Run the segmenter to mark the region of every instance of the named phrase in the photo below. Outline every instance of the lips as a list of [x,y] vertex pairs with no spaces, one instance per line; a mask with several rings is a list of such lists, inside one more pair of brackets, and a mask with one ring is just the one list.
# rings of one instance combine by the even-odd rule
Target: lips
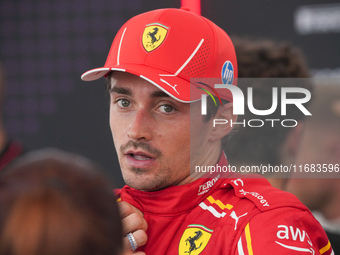
[[155,162],[155,158],[151,155],[148,153],[147,153],[140,151],[130,151],[132,150],[128,151],[124,154],[126,158],[128,165],[132,166],[130,167],[141,168],[145,168],[149,167]]
[[147,160],[152,159],[152,157],[144,153],[140,152],[129,152],[125,154],[128,156],[130,156],[137,160]]

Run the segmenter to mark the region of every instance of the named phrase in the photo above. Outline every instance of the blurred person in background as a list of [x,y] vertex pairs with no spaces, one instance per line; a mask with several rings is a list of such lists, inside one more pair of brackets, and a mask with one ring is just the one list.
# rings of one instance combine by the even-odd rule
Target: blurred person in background
[[[269,109],[272,104],[272,86],[278,87],[278,91],[283,87],[291,86],[303,87],[311,91],[312,87],[311,83],[304,81],[297,84],[291,80],[281,79],[270,79],[265,78],[310,78],[309,71],[304,57],[301,51],[290,43],[277,41],[270,39],[258,39],[238,37],[232,37],[235,48],[239,69],[239,81],[238,85],[246,96],[247,94],[247,88],[252,86],[253,92],[253,104],[256,109]],[[299,139],[302,129],[304,116],[296,106],[290,108],[285,119],[294,119],[298,121],[297,127],[287,128],[277,124],[273,127],[266,125],[262,127],[236,126],[238,129],[228,142],[228,146],[225,150],[227,156],[230,164],[238,166],[245,165],[251,166],[266,165],[270,164],[271,166],[288,165],[294,162],[299,143]],[[282,119],[280,105],[278,107],[274,113],[269,116],[261,116],[255,115],[245,108],[245,115],[239,115],[237,121],[240,122],[251,119]],[[273,186],[283,190],[285,189],[289,176],[275,178],[275,173],[268,173],[263,175],[270,181]]]
[[315,86],[315,97],[312,102],[311,109],[313,116],[306,121],[305,129],[302,137],[301,146],[297,156],[296,164],[311,167],[312,164],[326,167],[322,174],[324,178],[319,178],[314,174],[307,176],[308,173],[296,173],[290,181],[288,185],[288,190],[294,194],[312,211],[314,215],[325,229],[334,250],[335,254],[340,254],[340,175],[339,171],[340,157],[340,83],[333,85],[323,85]]
[[98,171],[96,166],[83,157],[53,149],[47,149],[36,152],[28,153],[10,167],[1,173],[0,184],[0,255],[7,255],[115,255],[122,255],[122,229],[120,217],[115,197],[109,184]]
[[8,135],[6,131],[5,126],[3,119],[3,107],[5,91],[5,74],[4,69],[0,61],[0,171],[9,164],[15,159],[22,154],[23,154],[24,150],[22,144],[18,141],[11,139]]

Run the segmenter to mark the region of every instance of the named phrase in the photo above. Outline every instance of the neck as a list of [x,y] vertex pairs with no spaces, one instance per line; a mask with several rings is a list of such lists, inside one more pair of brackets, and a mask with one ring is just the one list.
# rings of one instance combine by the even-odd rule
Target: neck
[[340,220],[340,202],[339,204],[340,198],[340,193],[338,192],[334,192],[332,198],[320,211],[327,220],[331,221]]
[[281,190],[287,190],[287,186],[289,179],[287,178],[272,178],[268,177],[270,178],[266,178],[270,183],[272,186]]
[[195,157],[198,159],[196,160],[191,159],[190,162],[191,168],[190,175],[185,178],[178,183],[177,185],[182,185],[190,183],[195,181],[201,178],[208,173],[204,172],[198,171],[197,172],[196,167],[209,166],[215,166],[218,162],[221,156],[221,151],[220,146],[213,146],[215,147],[211,147],[200,157]]

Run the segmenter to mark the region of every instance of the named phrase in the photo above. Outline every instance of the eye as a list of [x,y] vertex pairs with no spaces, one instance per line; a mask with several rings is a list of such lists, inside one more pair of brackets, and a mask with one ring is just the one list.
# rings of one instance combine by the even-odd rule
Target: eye
[[125,99],[118,99],[116,102],[119,106],[124,108],[129,107],[131,103],[130,102],[129,100]]
[[160,108],[161,111],[166,113],[170,113],[176,109],[172,106],[167,104],[163,105],[161,105]]

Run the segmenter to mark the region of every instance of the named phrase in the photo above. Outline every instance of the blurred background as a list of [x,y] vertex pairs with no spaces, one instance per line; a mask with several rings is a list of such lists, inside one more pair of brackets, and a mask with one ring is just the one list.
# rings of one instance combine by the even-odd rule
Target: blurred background
[[[54,147],[81,154],[95,161],[119,186],[123,185],[109,127],[109,98],[106,94],[104,79],[88,83],[81,81],[80,77],[83,72],[103,65],[115,34],[126,21],[137,14],[154,9],[171,7],[178,8],[182,5],[180,0],[165,0],[161,1],[147,0],[59,0],[0,0],[0,61],[4,66],[6,77],[5,97],[2,108],[5,125],[10,136],[21,141],[27,150],[49,147]],[[233,1],[201,0],[201,14],[214,22],[231,35],[259,37],[287,41],[301,48],[305,54],[313,75],[321,80],[328,77],[340,78],[340,2],[328,0],[293,0],[283,1],[273,0]]]

